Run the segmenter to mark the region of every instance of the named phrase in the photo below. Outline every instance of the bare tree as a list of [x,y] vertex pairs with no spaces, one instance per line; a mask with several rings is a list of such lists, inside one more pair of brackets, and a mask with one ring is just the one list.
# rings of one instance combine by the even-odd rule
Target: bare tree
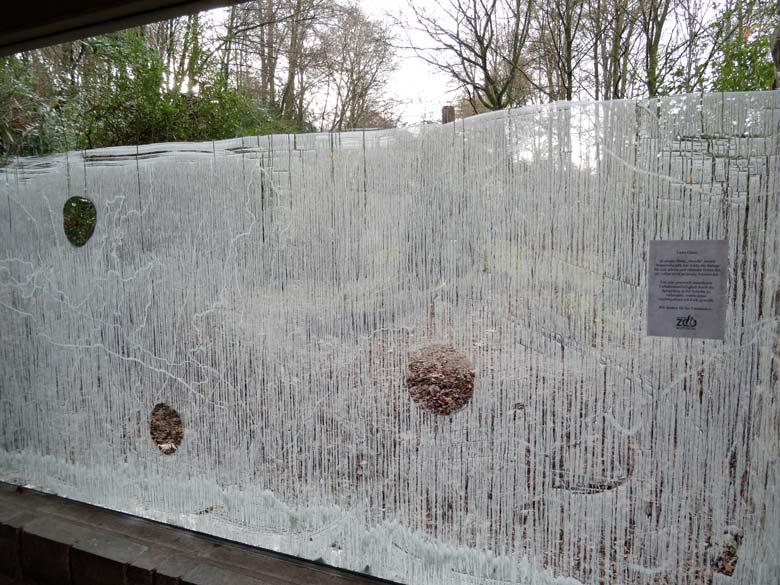
[[353,5],[343,8],[337,22],[321,32],[320,45],[322,60],[321,66],[325,75],[326,94],[320,117],[323,129],[337,131],[366,126],[373,120],[381,119],[387,121],[392,118],[389,114],[393,106],[383,97],[390,75],[395,66],[395,56],[389,31],[385,25],[368,19],[359,7]]
[[407,34],[411,46],[421,58],[447,74],[461,86],[474,110],[484,109],[496,110],[524,102],[527,96],[523,66],[528,57],[524,54],[531,27],[533,0],[437,0],[433,13],[420,6],[413,0],[407,0],[415,21],[403,23],[408,32],[417,31],[424,33],[431,41],[431,46],[422,46],[411,41],[411,36]]
[[548,87],[543,90],[552,99],[572,100],[576,81],[574,73],[588,53],[581,40],[586,36],[582,34],[584,7],[585,3],[581,0],[546,0],[539,6],[542,23],[542,46],[544,47],[545,65],[548,75]]
[[593,66],[593,83],[595,99],[618,99],[626,97],[633,84],[633,78],[635,74],[634,57],[637,45],[637,19],[636,10],[630,0],[597,0],[591,4],[588,12],[589,30],[592,38]]
[[290,17],[286,24],[285,37],[287,41],[286,68],[280,99],[280,107],[283,117],[300,120],[304,117],[305,89],[312,89],[312,84],[307,82],[310,74],[316,77],[313,67],[318,62],[317,47],[317,31],[332,24],[340,11],[339,6],[330,0],[291,0],[290,9]]
[[646,0],[639,3],[640,25],[644,40],[644,62],[646,75],[645,81],[649,97],[655,97],[658,93],[658,89],[661,81],[659,67],[659,52],[663,37],[663,31],[672,8],[672,0]]

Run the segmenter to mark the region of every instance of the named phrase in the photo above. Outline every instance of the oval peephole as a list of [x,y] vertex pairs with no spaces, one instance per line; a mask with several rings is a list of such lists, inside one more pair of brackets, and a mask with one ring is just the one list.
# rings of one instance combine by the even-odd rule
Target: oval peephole
[[72,245],[78,247],[83,246],[90,238],[94,232],[96,221],[96,209],[92,201],[83,197],[75,196],[68,199],[65,203],[63,210],[63,225],[66,236]]

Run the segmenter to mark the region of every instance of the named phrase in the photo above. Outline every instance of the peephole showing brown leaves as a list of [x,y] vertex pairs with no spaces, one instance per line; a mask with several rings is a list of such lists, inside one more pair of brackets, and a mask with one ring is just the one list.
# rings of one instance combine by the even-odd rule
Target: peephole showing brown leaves
[[182,422],[180,417],[176,410],[164,403],[159,403],[153,408],[150,419],[150,430],[152,438],[162,453],[167,455],[172,454],[178,449],[182,441],[184,432]]
[[441,415],[450,415],[464,408],[473,398],[475,374],[473,366],[466,356],[451,347],[443,345],[430,345],[419,350],[412,355],[408,368],[406,384],[411,397],[418,406]]

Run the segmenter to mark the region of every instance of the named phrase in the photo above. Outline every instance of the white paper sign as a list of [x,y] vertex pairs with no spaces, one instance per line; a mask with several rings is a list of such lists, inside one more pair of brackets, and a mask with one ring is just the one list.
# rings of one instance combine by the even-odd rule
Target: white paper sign
[[686,240],[678,241],[658,240],[650,242],[648,265],[648,289],[647,334],[651,336],[680,337],[711,339],[723,339],[725,332],[725,315],[727,300],[728,249],[726,240]]

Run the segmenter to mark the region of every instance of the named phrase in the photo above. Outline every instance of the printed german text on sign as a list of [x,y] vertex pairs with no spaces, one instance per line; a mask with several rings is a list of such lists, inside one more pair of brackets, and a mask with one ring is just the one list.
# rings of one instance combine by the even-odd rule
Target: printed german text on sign
[[682,337],[709,339],[723,339],[725,332],[725,318],[728,268],[728,249],[726,240],[697,240],[667,241],[650,241],[648,264],[648,289],[647,334],[651,336]]

